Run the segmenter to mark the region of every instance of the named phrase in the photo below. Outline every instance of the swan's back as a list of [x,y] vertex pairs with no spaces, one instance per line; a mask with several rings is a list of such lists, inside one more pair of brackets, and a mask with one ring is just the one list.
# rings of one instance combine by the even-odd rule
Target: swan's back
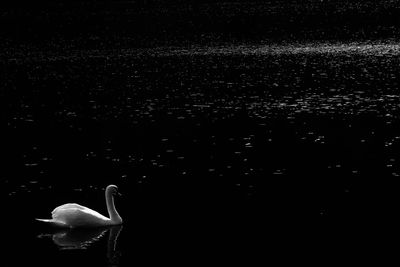
[[87,209],[87,208],[81,205],[74,203],[68,203],[57,207],[52,211],[52,215],[53,215],[61,211],[61,210],[74,209],[82,210]]
[[62,210],[71,209],[75,209],[82,210],[87,209],[87,208],[81,205],[74,203],[69,203],[59,206],[52,211],[51,213],[53,216],[53,214],[61,211]]

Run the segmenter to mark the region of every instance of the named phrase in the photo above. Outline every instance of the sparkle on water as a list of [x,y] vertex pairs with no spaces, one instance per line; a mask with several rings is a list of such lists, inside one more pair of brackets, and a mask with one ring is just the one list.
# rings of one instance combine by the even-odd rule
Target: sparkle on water
[[[196,225],[196,211],[208,222],[214,215],[221,220],[224,215],[245,223],[250,218],[262,220],[265,209],[275,218],[279,216],[341,220],[366,216],[371,193],[392,199],[392,180],[400,176],[399,154],[400,136],[399,118],[400,46],[396,44],[353,44],[276,45],[141,49],[132,50],[75,52],[65,56],[33,53],[29,58],[17,57],[6,61],[10,67],[3,74],[7,83],[0,96],[2,105],[1,130],[6,137],[2,142],[2,190],[8,201],[31,208],[21,218],[45,217],[51,208],[63,201],[89,202],[95,209],[105,184],[116,183],[123,190],[124,200],[117,200],[125,222],[134,222],[137,215],[168,216],[187,213],[189,224]],[[126,235],[136,232],[127,226]],[[129,206],[134,203],[137,214]],[[191,205],[190,212],[184,205]]]

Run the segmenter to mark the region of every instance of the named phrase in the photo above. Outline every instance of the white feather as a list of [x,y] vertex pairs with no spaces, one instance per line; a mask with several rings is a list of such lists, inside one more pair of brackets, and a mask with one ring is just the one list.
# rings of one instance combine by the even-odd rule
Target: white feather
[[109,185],[106,189],[106,201],[107,207],[110,217],[109,219],[98,212],[84,206],[74,203],[70,203],[59,206],[55,208],[52,212],[52,219],[35,219],[42,222],[49,223],[56,226],[73,228],[80,227],[98,227],[112,225],[117,225],[122,223],[122,220],[115,208],[113,197],[113,193],[116,191],[117,187],[113,185]]

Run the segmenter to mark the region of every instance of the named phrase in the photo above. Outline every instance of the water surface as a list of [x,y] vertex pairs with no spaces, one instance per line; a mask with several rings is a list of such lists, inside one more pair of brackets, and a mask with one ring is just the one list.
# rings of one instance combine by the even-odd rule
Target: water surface
[[[11,259],[16,263],[31,261],[43,265],[53,265],[55,260],[68,264],[113,265],[130,266],[142,260],[168,262],[206,262],[216,256],[221,260],[262,256],[266,258],[300,250],[308,240],[322,253],[344,253],[365,240],[364,227],[374,236],[384,235],[373,226],[384,221],[389,225],[396,222],[394,211],[398,202],[397,186],[400,173],[398,148],[400,143],[399,110],[399,48],[397,44],[333,44],[325,43],[276,46],[239,46],[113,50],[89,50],[70,53],[33,53],[26,57],[22,55],[7,56],[2,64],[1,117],[1,193],[8,219],[5,233],[6,251],[18,251],[19,257]],[[71,240],[67,232],[57,233],[34,221],[36,217],[47,218],[54,207],[67,202],[76,202],[105,213],[104,186],[117,183],[123,195],[116,203],[124,222],[114,249],[110,250],[110,229],[73,237],[76,245],[60,246],[64,237]],[[333,241],[340,242],[340,249],[326,249]]]

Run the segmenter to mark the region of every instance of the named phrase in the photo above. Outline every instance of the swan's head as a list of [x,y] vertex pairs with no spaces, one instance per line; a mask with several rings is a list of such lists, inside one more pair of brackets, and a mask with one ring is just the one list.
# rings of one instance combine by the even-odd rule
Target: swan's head
[[108,192],[112,195],[117,195],[118,193],[118,187],[115,185],[109,185],[108,187],[107,185],[106,192]]

